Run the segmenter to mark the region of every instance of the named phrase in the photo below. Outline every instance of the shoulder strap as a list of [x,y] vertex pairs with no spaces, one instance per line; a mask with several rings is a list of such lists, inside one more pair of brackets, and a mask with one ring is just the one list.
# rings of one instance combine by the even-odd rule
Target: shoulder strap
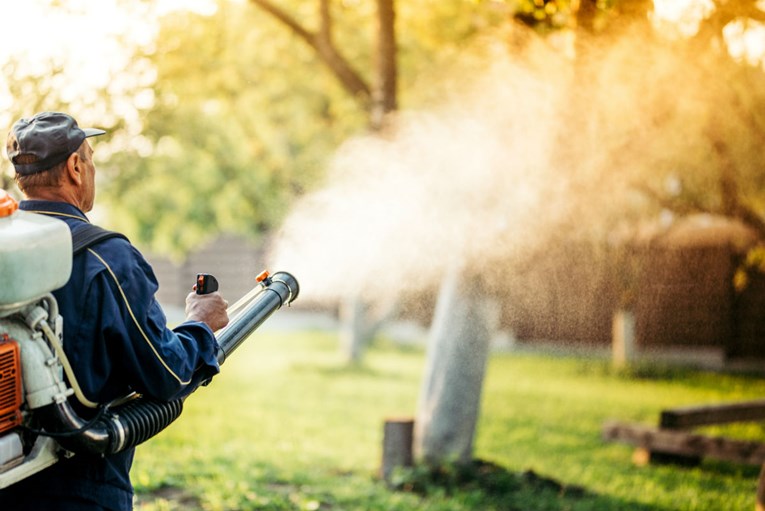
[[116,232],[107,230],[92,224],[85,224],[72,233],[73,255],[77,255],[89,247],[105,239],[116,237],[127,239],[123,234]]

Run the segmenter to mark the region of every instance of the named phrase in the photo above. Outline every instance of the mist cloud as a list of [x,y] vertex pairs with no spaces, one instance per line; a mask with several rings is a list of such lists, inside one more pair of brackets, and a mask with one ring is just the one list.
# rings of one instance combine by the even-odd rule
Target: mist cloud
[[[691,163],[707,158],[704,131],[715,86],[705,81],[713,74],[703,62],[688,66],[684,57],[637,39],[624,39],[599,50],[588,64],[575,63],[538,40],[520,52],[493,59],[486,71],[429,111],[405,111],[397,117],[394,128],[382,135],[361,136],[348,141],[334,158],[325,186],[303,198],[288,217],[276,241],[275,264],[296,273],[307,295],[320,299],[361,292],[369,299],[413,286],[422,287],[436,284],[447,269],[458,266],[481,270],[498,258],[508,264],[537,252],[544,244],[568,238],[601,236],[631,210],[644,206],[645,198],[636,192],[635,184],[647,175],[681,173],[673,154],[692,154]],[[575,81],[577,72],[587,72],[588,81]]]

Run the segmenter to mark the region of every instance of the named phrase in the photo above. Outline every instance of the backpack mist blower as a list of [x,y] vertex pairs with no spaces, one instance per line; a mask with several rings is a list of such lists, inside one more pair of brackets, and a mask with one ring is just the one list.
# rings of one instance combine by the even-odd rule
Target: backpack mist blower
[[[0,490],[53,465],[61,458],[79,454],[112,454],[131,448],[156,435],[176,419],[182,412],[183,399],[159,401],[146,396],[130,396],[121,404],[104,408],[92,420],[80,418],[68,400],[69,396],[78,395],[79,389],[63,349],[63,321],[52,291],[65,285],[71,274],[73,244],[68,226],[62,221],[33,213],[17,210],[17,203],[0,189]],[[222,363],[240,344],[274,312],[298,298],[299,284],[290,273],[280,272],[270,276],[265,271],[257,277],[258,285],[229,310],[230,323],[215,335],[219,345],[218,363]],[[197,281],[197,293],[214,292],[218,284],[211,275],[199,274]]]

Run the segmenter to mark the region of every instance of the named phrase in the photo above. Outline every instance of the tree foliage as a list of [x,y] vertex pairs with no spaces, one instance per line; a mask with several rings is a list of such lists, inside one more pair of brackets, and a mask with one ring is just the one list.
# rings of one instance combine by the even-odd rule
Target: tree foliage
[[165,252],[183,253],[213,233],[228,231],[256,237],[275,225],[292,198],[320,181],[323,159],[337,146],[338,142],[362,126],[363,117],[328,74],[315,61],[310,51],[294,45],[287,34],[271,20],[258,18],[250,5],[221,2],[216,13],[210,16],[181,12],[162,20],[155,51],[146,57],[156,70],[153,105],[142,114],[144,128],[133,147],[112,159],[106,193],[115,214],[114,222],[139,240]]
[[[729,29],[734,22],[746,27],[765,19],[765,13],[756,1],[728,2],[721,0],[709,1],[705,15],[698,18],[698,26],[684,35],[671,23],[652,23],[654,7],[651,0],[628,1],[568,0],[529,0],[504,3],[517,6],[511,16],[544,35],[567,32],[574,43],[560,45],[557,55],[571,54],[562,64],[571,68],[569,80],[557,83],[565,87],[570,100],[561,105],[560,142],[555,150],[559,165],[572,168],[570,175],[576,189],[590,191],[581,195],[592,198],[604,183],[611,183],[610,194],[600,194],[602,200],[590,201],[589,206],[600,208],[602,219],[649,218],[662,209],[678,215],[693,213],[712,213],[736,218],[750,225],[765,237],[763,171],[758,154],[765,127],[764,64],[735,57],[729,50]],[[678,21],[690,23],[691,11]],[[602,209],[608,199],[614,208]],[[637,194],[645,200],[627,200]],[[595,159],[608,164],[592,165]]]
[[[57,96],[64,76],[59,62],[35,77],[9,62],[4,70],[13,97],[11,118],[41,109],[75,109],[84,123],[112,128],[106,144],[96,152],[99,158],[108,157],[101,168],[99,202],[110,206],[112,227],[125,230],[135,241],[178,255],[212,234],[226,230],[256,237],[279,222],[293,199],[321,183],[329,158],[344,139],[369,127],[369,111],[328,66],[319,49],[328,41],[371,96],[378,82],[375,69],[378,1],[252,1],[243,3],[221,0],[212,16],[178,10],[160,20],[160,30],[152,52],[136,55],[133,65],[98,94],[75,101]],[[656,31],[632,40],[613,38],[639,20],[646,30],[652,1],[605,0],[436,1],[394,2],[397,26],[398,104],[405,111],[443,102],[452,75],[469,76],[486,63],[465,65],[474,49],[505,43],[507,54],[493,53],[490,58],[513,58],[517,43],[509,28],[518,20],[544,34],[575,32],[575,77],[565,85],[575,107],[567,115],[586,120],[597,139],[575,138],[576,143],[613,160],[653,206],[679,212],[710,211],[736,216],[756,225],[765,204],[757,149],[763,143],[762,68],[735,60],[725,50],[724,27],[736,20],[762,21],[764,16],[757,2],[717,2],[694,36],[680,39],[663,38]],[[617,118],[621,100],[644,106],[640,123]],[[618,77],[608,76],[618,59],[638,70]],[[670,86],[684,81],[707,85],[672,93]],[[557,149],[563,162],[569,154],[565,131]],[[262,7],[276,8],[293,23],[293,29]],[[667,192],[667,182],[682,184]],[[664,57],[670,47],[675,59]],[[657,87],[656,76],[667,89]],[[642,86],[645,94],[633,95]],[[127,80],[135,73],[143,78]]]
[[[0,112],[0,125],[9,131],[14,122],[23,117],[29,117],[41,111],[58,111],[69,112],[76,116],[81,126],[95,126],[105,129],[110,134],[124,130],[129,121],[118,116],[124,105],[123,97],[112,90],[95,87],[78,95],[72,95],[66,86],[77,71],[58,59],[51,59],[32,66],[23,58],[11,57],[0,66],[4,80],[0,81],[0,97],[4,97],[8,103]],[[13,183],[14,170],[7,158],[3,157],[0,161],[0,187],[21,196]],[[95,159],[103,162],[110,152],[98,149]],[[134,93],[133,84],[141,79],[121,80]],[[99,145],[112,136],[99,137]]]
[[[161,27],[154,51],[144,57],[156,71],[153,106],[141,112],[143,130],[122,153],[111,158],[103,190],[113,213],[112,224],[159,251],[181,254],[205,238],[225,230],[255,237],[276,226],[293,199],[321,182],[327,162],[342,140],[369,127],[369,104],[380,79],[375,73],[377,20],[374,2],[255,2],[243,4],[219,0],[217,12],[208,16],[181,11],[161,20]],[[400,43],[401,87],[405,99],[417,79],[438,61],[438,54],[476,35],[481,24],[475,15],[484,8],[465,2],[432,2],[419,6],[403,6],[397,14],[400,24],[416,27],[414,34],[403,29]],[[395,94],[384,108],[396,106]],[[330,62],[341,62],[342,74]],[[417,90],[408,95],[416,101]]]

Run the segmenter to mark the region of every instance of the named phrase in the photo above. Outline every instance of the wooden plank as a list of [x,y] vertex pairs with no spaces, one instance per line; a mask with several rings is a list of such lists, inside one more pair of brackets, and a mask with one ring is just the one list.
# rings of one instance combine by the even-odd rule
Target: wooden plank
[[605,440],[622,442],[632,444],[651,453],[663,453],[689,457],[700,457],[753,465],[762,465],[765,461],[765,444],[759,442],[738,440],[721,437],[713,437],[690,433],[685,431],[664,429],[641,425],[610,422],[605,425],[602,433]]
[[690,467],[698,466],[702,462],[703,458],[699,456],[694,456],[671,454],[660,452],[653,452],[641,447],[636,447],[633,452],[632,457],[632,462],[639,466],[645,466],[651,463],[660,464],[669,464],[677,466]]
[[697,406],[682,407],[662,411],[660,417],[660,428],[685,429],[697,426],[738,422],[765,420],[765,400],[755,400],[751,401]]

